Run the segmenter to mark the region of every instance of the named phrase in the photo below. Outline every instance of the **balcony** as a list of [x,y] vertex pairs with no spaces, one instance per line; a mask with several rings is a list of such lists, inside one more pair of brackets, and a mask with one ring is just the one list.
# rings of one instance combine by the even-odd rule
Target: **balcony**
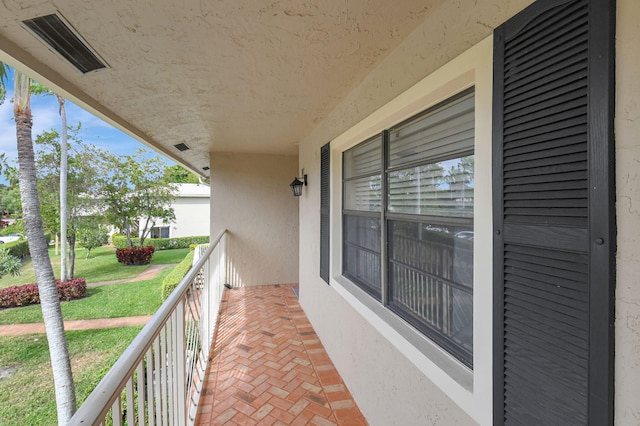
[[206,425],[210,424],[247,425],[327,425],[338,424],[361,425],[367,424],[297,301],[293,285],[279,285],[225,289],[226,276],[225,235],[224,230],[210,245],[199,252],[199,258],[190,272],[145,327],[72,418],[70,425],[135,425]]

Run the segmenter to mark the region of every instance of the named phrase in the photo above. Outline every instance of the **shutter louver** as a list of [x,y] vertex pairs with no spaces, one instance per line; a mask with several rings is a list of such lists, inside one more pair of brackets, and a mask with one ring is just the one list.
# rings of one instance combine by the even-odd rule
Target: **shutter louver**
[[330,144],[328,143],[321,148],[320,159],[321,159],[320,176],[320,266],[320,276],[325,282],[329,283],[330,245],[330,224],[329,220],[330,216]]
[[[602,16],[595,12],[592,0],[540,0],[496,30],[494,55],[494,225],[496,236],[494,248],[496,308],[494,424],[518,425],[527,424],[567,425],[606,424],[612,422],[611,395],[605,384],[612,380],[610,354],[612,339],[607,329],[594,324],[599,320],[613,320],[607,308],[613,290],[611,281],[596,282],[593,269],[599,260],[608,272],[610,256],[602,251],[604,258],[598,258],[594,245],[594,217],[611,209],[611,195],[604,190],[598,199],[591,190],[599,182],[611,188],[607,169],[593,170],[595,151],[611,155],[609,133],[599,139],[594,132],[595,110],[608,120],[612,108],[606,95],[600,99],[593,96],[593,86],[600,84],[609,87],[610,74],[604,72],[596,76],[593,38],[610,36],[607,32],[597,35],[611,18],[605,2],[599,2]],[[594,291],[602,292],[610,298],[594,299]],[[597,386],[596,381],[605,383],[604,390]],[[598,124],[611,127],[610,120]],[[606,239],[608,244],[611,235],[599,234]]]

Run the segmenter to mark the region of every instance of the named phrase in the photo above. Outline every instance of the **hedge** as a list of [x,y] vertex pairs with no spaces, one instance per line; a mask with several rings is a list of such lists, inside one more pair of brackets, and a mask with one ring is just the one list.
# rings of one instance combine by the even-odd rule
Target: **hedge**
[[162,301],[166,300],[168,297],[186,275],[189,271],[192,265],[194,255],[194,251],[190,251],[180,263],[174,267],[174,268],[164,279],[162,283]]
[[[24,306],[41,303],[40,301],[37,284],[24,284],[26,285],[8,287],[0,290],[0,308],[4,308]],[[87,296],[87,287],[85,278],[74,278],[62,283],[60,280],[56,280],[56,284],[59,300],[64,301],[68,301],[82,298]]]
[[29,255],[29,251],[28,242],[25,238],[20,240],[0,245],[0,248],[7,249],[11,255],[19,258],[23,258]]
[[[186,236],[188,237],[166,238],[148,238],[144,240],[145,246],[152,246],[157,250],[187,248],[192,244],[205,244],[209,242],[209,236]],[[117,248],[129,248],[126,236],[115,235],[112,239],[113,245]],[[132,238],[132,242],[135,244],[139,243],[138,238]]]
[[[0,248],[7,249],[11,255],[22,259],[23,258],[30,255],[27,239],[20,239],[20,240],[0,245]],[[45,234],[45,241],[50,242],[51,238],[50,234]]]

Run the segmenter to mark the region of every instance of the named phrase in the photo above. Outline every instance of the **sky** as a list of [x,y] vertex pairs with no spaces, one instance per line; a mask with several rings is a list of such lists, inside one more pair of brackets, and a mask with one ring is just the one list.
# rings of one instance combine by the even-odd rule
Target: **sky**
[[[82,125],[79,136],[83,142],[88,143],[117,155],[127,155],[132,154],[141,148],[151,151],[151,149],[71,102],[65,101],[68,125],[75,127],[79,121]],[[0,153],[5,153],[10,165],[17,166],[18,161],[17,156],[16,131],[13,115],[13,105],[10,100],[13,96],[13,76],[12,71],[5,83],[7,91],[6,101],[0,106]],[[60,133],[61,123],[57,99],[52,95],[46,96],[31,96],[31,102],[33,121],[32,136],[35,141],[36,136],[46,130],[56,129]],[[165,157],[153,152],[153,154],[162,157],[170,165],[176,164]],[[5,177],[0,175],[0,184],[7,184]]]

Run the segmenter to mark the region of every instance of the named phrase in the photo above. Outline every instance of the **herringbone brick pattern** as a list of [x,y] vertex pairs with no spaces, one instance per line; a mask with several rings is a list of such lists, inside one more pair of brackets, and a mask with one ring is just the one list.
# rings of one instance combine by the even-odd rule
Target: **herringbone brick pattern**
[[274,285],[227,290],[223,301],[218,333],[206,379],[197,420],[197,425],[366,425],[367,423],[327,355],[296,298],[291,285]]

